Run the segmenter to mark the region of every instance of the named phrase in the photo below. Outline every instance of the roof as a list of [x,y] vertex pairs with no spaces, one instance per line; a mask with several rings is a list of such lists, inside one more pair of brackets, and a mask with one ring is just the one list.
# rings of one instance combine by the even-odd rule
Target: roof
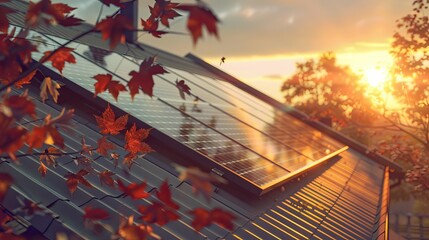
[[[95,171],[109,170],[115,172],[117,177],[126,183],[147,181],[149,192],[154,192],[164,180],[168,179],[174,200],[179,203],[181,219],[162,226],[154,225],[155,238],[170,239],[381,239],[387,239],[389,184],[389,174],[392,169],[399,170],[396,165],[376,156],[367,156],[362,148],[336,133],[316,123],[310,125],[338,139],[322,138],[325,142],[334,141],[350,147],[343,151],[294,176],[285,183],[262,196],[240,189],[240,182],[235,182],[234,175],[228,176],[231,184],[216,187],[209,201],[193,194],[191,184],[180,180],[177,171],[171,164],[204,161],[209,164],[203,155],[192,150],[184,134],[175,138],[168,131],[177,124],[193,126],[202,138],[207,140],[207,132],[219,130],[179,109],[182,105],[189,110],[196,106],[190,101],[182,101],[168,79],[158,80],[154,95],[159,97],[152,99],[137,96],[135,103],[111,104],[116,113],[130,113],[131,122],[137,122],[140,127],[154,127],[149,140],[150,145],[157,151],[138,159],[129,171],[121,163],[116,168],[113,160],[95,154],[92,165]],[[211,67],[192,56],[184,58],[141,44],[118,45],[113,54],[125,55],[130,64],[119,67],[119,61],[107,59],[104,63],[87,54],[106,54],[107,45],[97,33],[92,33],[74,43],[77,64],[65,66],[64,78],[56,73],[48,66],[42,69],[43,73],[58,79],[65,84],[62,88],[59,105],[49,101],[42,103],[38,96],[38,82],[33,80],[29,93],[36,105],[39,117],[48,114],[57,115],[64,105],[76,108],[76,114],[73,120],[75,128],[74,133],[63,132],[67,149],[78,151],[81,147],[80,139],[84,135],[88,145],[96,146],[97,140],[102,137],[94,123],[92,114],[99,114],[106,106],[108,97],[94,97],[90,90],[94,81],[90,78],[96,73],[110,72],[119,78],[130,71],[133,61],[156,55],[159,62],[179,77],[187,79],[194,93],[203,100],[197,107],[207,112],[221,114],[215,116],[228,116],[227,111],[237,111],[250,120],[262,122],[268,113],[288,112],[292,117],[287,120],[308,127],[304,119],[299,117],[299,112],[281,105],[229,75]],[[62,156],[57,160],[58,166],[49,168],[47,176],[43,177],[35,170],[39,167],[39,157],[27,156],[20,159],[20,165],[7,161],[0,162],[0,172],[8,172],[16,180],[1,205],[2,210],[15,218],[9,224],[14,226],[15,232],[41,239],[54,239],[58,232],[66,233],[71,239],[109,239],[112,230],[103,225],[98,234],[86,229],[82,220],[85,206],[100,207],[109,211],[112,217],[101,222],[114,226],[119,225],[119,216],[139,215],[135,205],[147,205],[152,198],[135,201],[123,196],[120,191],[102,186],[95,175],[87,178],[94,188],[80,187],[71,195],[66,187],[64,175],[68,172],[77,172],[80,168],[71,156]],[[230,232],[216,225],[212,225],[196,233],[191,226],[191,218],[188,212],[195,207],[213,208],[218,207],[232,212],[236,217],[234,230]],[[50,41],[62,41],[70,39],[86,30],[89,26],[83,25],[78,27],[66,28],[59,26],[35,29]],[[47,214],[30,218],[20,217],[17,211],[20,207],[17,198],[30,200],[39,204]],[[13,25],[22,26],[23,12],[27,3],[20,1],[14,1],[4,4],[19,11],[10,18]],[[264,108],[260,115],[249,113],[247,106],[235,101],[240,98],[245,98],[257,108]],[[119,155],[126,155],[121,138],[108,138],[117,146]],[[217,125],[228,126],[227,131],[233,132],[239,125],[230,125],[221,118],[217,118]],[[265,124],[275,127],[271,131],[280,131],[277,126],[265,119]],[[237,139],[227,133],[223,137],[232,141]],[[228,160],[237,155],[219,154]],[[24,126],[37,125],[30,118]],[[211,92],[203,91],[203,85],[210,86]],[[285,121],[279,126],[289,129]],[[213,166],[207,166],[205,170],[211,170]],[[205,120],[210,122],[211,114]],[[34,53],[35,59],[41,57]]]

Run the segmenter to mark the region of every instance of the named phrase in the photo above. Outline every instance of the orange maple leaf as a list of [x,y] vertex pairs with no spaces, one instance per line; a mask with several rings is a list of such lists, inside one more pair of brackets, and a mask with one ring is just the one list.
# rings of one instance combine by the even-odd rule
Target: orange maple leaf
[[[9,155],[12,160],[17,160],[15,153],[24,145],[26,134],[27,136],[27,130],[19,126],[15,126],[17,127],[8,128],[4,130],[0,128],[0,133],[3,137],[0,138],[0,154],[5,153]],[[0,114],[0,122],[2,122],[1,117],[2,119],[2,114]]]
[[117,101],[118,96],[120,91],[126,91],[126,87],[118,81],[114,80],[112,80],[112,75],[108,74],[99,74],[93,77],[97,82],[94,84],[95,88],[95,92],[94,96],[107,90],[111,93],[115,100]]
[[135,183],[132,183],[127,186],[125,186],[123,182],[119,179],[117,179],[118,186],[120,190],[133,199],[139,199],[146,198],[150,196],[150,194],[145,191],[146,185],[147,185],[146,182],[143,182],[139,184]]
[[141,129],[137,130],[136,125],[135,123],[126,133],[125,136],[125,144],[124,148],[128,151],[133,154],[135,154],[139,153],[144,154],[154,151],[149,145],[143,142],[142,141],[146,139],[149,135],[151,129]]
[[210,211],[207,210],[202,208],[196,208],[193,210],[189,212],[194,215],[194,219],[191,224],[197,232],[198,231],[199,231],[203,228],[212,224],[213,223],[215,223],[231,231],[233,230],[234,226],[233,222],[232,222],[236,217],[229,212],[223,210],[219,208],[215,208]]
[[103,134],[107,134],[116,135],[120,133],[123,129],[125,129],[128,119],[128,114],[122,116],[115,120],[115,115],[109,104],[108,105],[105,111],[103,112],[102,117],[94,115],[95,118],[98,125],[101,130],[100,132]]
[[216,23],[220,21],[218,19],[214,14],[214,13],[203,4],[191,5],[193,4],[182,4],[174,8],[184,11],[188,11],[189,15],[187,23],[187,29],[191,32],[193,40],[195,46],[198,40],[198,39],[202,37],[202,32],[203,26],[205,26],[209,34],[212,34],[219,38],[218,35]]
[[143,240],[147,239],[148,238],[146,237],[151,235],[153,231],[152,227],[144,225],[138,225],[134,223],[134,217],[130,215],[126,221],[122,220],[120,225],[118,229],[118,236],[125,240]]
[[52,66],[59,70],[61,74],[66,62],[74,64],[76,63],[76,60],[72,53],[74,49],[66,47],[62,47],[58,49],[52,54],[53,51],[46,51],[44,52],[44,56],[38,61],[41,62],[47,62],[51,61],[52,62]]
[[100,155],[107,156],[109,150],[114,150],[116,148],[114,144],[110,142],[107,141],[107,136],[104,136],[98,140],[97,143],[98,146],[96,150]]
[[101,185],[106,184],[108,186],[113,188],[114,186],[114,181],[112,177],[112,176],[116,174],[108,170],[105,170],[99,173],[99,177]]
[[67,4],[59,3],[52,4],[50,0],[42,0],[36,3],[30,1],[29,7],[26,14],[25,19],[26,24],[31,27],[36,27],[41,21],[48,25],[55,23],[65,26],[70,26],[79,25],[83,20],[76,18],[72,15],[69,15],[75,8],[68,6]]
[[95,28],[101,32],[103,40],[110,39],[110,43],[109,45],[110,49],[114,49],[119,42],[124,43],[125,43],[125,32],[131,30],[134,28],[132,23],[130,19],[129,18],[119,14],[114,16],[110,16],[96,24]]
[[83,216],[84,220],[90,220],[95,221],[108,219],[109,217],[109,213],[103,209],[99,208],[95,208],[88,206],[84,208],[84,212],[85,212]]
[[62,88],[61,87],[57,82],[53,80],[49,77],[45,77],[40,87],[40,96],[43,102],[45,102],[49,97],[49,95],[51,95],[54,102],[57,103],[59,94],[58,89]]
[[153,77],[155,75],[167,73],[167,71],[160,65],[155,63],[155,57],[149,57],[144,60],[140,65],[139,72],[132,71],[128,74],[132,77],[128,83],[129,90],[132,98],[138,93],[140,88],[146,94],[152,97],[153,93],[154,82]]

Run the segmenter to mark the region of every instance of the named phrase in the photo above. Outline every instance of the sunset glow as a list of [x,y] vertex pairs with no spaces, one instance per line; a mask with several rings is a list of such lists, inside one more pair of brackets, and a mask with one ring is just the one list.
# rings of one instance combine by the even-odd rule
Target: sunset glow
[[372,87],[381,89],[386,81],[388,76],[388,72],[385,68],[379,67],[374,67],[376,68],[371,68],[364,70],[363,75],[364,73],[363,80],[364,81]]

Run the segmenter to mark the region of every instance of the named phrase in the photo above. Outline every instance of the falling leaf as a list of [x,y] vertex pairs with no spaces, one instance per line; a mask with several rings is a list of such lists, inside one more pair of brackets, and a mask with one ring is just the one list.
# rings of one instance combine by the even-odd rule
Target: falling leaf
[[216,175],[203,172],[199,169],[195,167],[190,167],[186,168],[180,167],[176,167],[177,170],[179,170],[180,174],[179,178],[183,181],[187,180],[191,183],[194,193],[197,194],[202,193],[207,200],[210,200],[213,189],[213,184],[225,184],[228,182],[224,179]]
[[143,142],[142,141],[146,139],[149,135],[151,129],[139,129],[138,131],[135,124],[126,132],[125,137],[125,144],[124,148],[128,151],[133,154],[142,153],[140,154],[145,154],[153,151],[153,149],[147,144]]
[[125,221],[121,221],[121,223],[119,227],[118,232],[119,237],[125,240],[143,240],[147,239],[148,238],[146,237],[151,235],[153,231],[151,227],[149,226],[142,225],[138,225],[134,223],[134,218],[135,217],[131,216]]
[[17,81],[14,85],[17,89],[19,89],[23,88],[23,85],[27,85],[31,83],[31,81],[34,77],[37,72],[37,70],[33,70],[35,71],[30,72],[28,75]]
[[57,148],[52,146],[45,149],[42,155],[40,155],[39,160],[41,162],[46,161],[47,165],[56,167],[56,158],[57,158],[62,155],[61,151]]
[[87,170],[82,169],[75,174],[70,172],[65,175],[66,181],[67,186],[71,194],[75,192],[77,189],[79,183],[87,187],[90,187],[91,189],[92,185],[83,177],[89,173]]
[[219,22],[218,18],[214,15],[212,11],[202,4],[193,5],[191,4],[182,4],[174,8],[184,11],[188,11],[189,15],[187,23],[187,27],[190,32],[192,36],[194,45],[196,45],[198,39],[202,37],[202,32],[203,26],[205,26],[209,34],[213,34],[218,38],[217,28],[216,23]]
[[201,229],[214,223],[230,231],[232,231],[234,227],[233,221],[236,217],[229,212],[223,210],[219,208],[215,208],[210,211],[207,210],[202,208],[196,208],[193,210],[189,212],[194,215],[194,219],[191,224],[194,228],[196,231],[200,231]]
[[25,24],[31,27],[35,27],[41,22],[42,22],[48,25],[55,24],[57,23],[64,26],[72,26],[79,25],[83,20],[76,18],[72,15],[68,15],[75,9],[67,5],[62,3],[58,3],[52,4],[50,0],[42,0],[36,3],[30,1],[26,16],[25,17]]
[[190,90],[191,90],[189,86],[186,84],[184,80],[179,80],[181,81],[176,80],[175,82],[176,84],[177,89],[178,87],[179,93],[180,95],[183,100],[186,100],[185,95],[185,93],[189,95],[190,97],[191,93]]
[[132,98],[138,93],[140,88],[143,92],[143,93],[148,95],[152,97],[153,93],[154,82],[153,77],[155,75],[167,73],[167,71],[160,65],[155,63],[155,57],[149,57],[144,60],[140,65],[139,72],[132,71],[128,74],[132,77],[128,83],[129,90]]
[[23,212],[26,217],[32,217],[35,215],[43,216],[47,214],[49,212],[45,209],[47,208],[42,207],[41,204],[33,202],[33,201],[27,199],[23,199],[19,197],[17,197],[17,200],[20,205],[20,206],[17,210],[17,212]]
[[114,181],[112,177],[112,176],[116,174],[108,170],[105,170],[99,173],[99,177],[101,185],[106,184],[108,186],[113,188],[115,184],[114,185]]
[[80,154],[82,155],[87,154],[92,155],[93,150],[91,146],[86,144],[85,138],[86,137],[82,136],[81,143],[81,149]]
[[159,31],[158,28],[158,20],[155,20],[151,18],[148,18],[146,21],[142,19],[141,18],[141,23],[143,27],[143,31],[144,30],[152,34],[152,36],[157,37],[155,38],[159,38],[164,34],[168,32],[163,31]]
[[107,156],[109,150],[114,150],[116,148],[114,144],[110,142],[107,141],[107,136],[104,136],[98,140],[97,143],[98,146],[96,150],[100,155]]
[[222,57],[220,62],[220,66],[222,63],[225,63],[226,58],[224,57]]
[[126,91],[126,90],[125,86],[118,81],[114,80],[112,80],[112,75],[108,74],[99,74],[93,77],[97,82],[94,84],[95,88],[95,94],[94,96],[107,90],[109,91],[116,101],[117,101],[118,96],[120,91]]
[[135,161],[138,157],[139,156],[135,153],[129,153],[125,155],[123,160],[123,164],[127,166],[130,169],[134,163]]
[[61,74],[66,62],[74,64],[76,63],[76,60],[72,53],[74,49],[66,47],[62,47],[58,49],[53,53],[53,51],[48,51],[44,52],[44,56],[38,61],[41,62],[47,62],[51,61],[54,68],[58,69]]
[[39,165],[38,172],[42,175],[40,176],[45,177],[47,172],[47,168],[45,164],[42,162],[40,162],[40,167]]
[[95,118],[98,125],[101,130],[100,132],[103,134],[107,134],[116,135],[120,133],[123,129],[125,129],[128,119],[128,114],[120,117],[119,118],[115,120],[115,115],[109,104],[108,105],[106,109],[103,113],[101,117],[99,116],[94,115]]
[[109,218],[109,213],[106,211],[100,208],[95,208],[88,206],[84,208],[84,212],[85,212],[83,216],[84,220],[88,220],[95,221],[104,220]]
[[126,187],[120,179],[117,179],[118,186],[121,191],[125,194],[129,196],[133,199],[139,199],[146,198],[150,196],[150,194],[145,191],[146,185],[147,185],[146,182],[143,182],[139,184],[136,183],[132,183],[127,186]]
[[177,17],[181,15],[173,9],[179,5],[178,3],[172,3],[171,1],[163,0],[156,0],[154,5],[153,7],[149,7],[151,15],[148,17],[157,21],[160,21],[164,26],[169,27],[169,20],[173,20],[176,16]]
[[3,113],[6,117],[13,118],[19,121],[25,116],[29,116],[33,118],[34,119],[36,119],[36,105],[32,102],[28,96],[27,91],[20,95],[7,95],[3,97],[3,101],[1,102],[0,103],[0,113]]
[[103,40],[110,39],[110,43],[109,45],[110,49],[114,49],[119,42],[125,43],[125,32],[134,29],[133,25],[131,21],[128,17],[118,14],[114,16],[110,16],[96,24],[95,28],[101,32]]
[[0,201],[4,201],[3,200],[6,194],[13,182],[14,181],[11,175],[7,173],[1,172],[0,173]]
[[171,208],[177,210],[179,209],[179,207],[172,199],[172,195],[170,190],[169,185],[167,181],[164,181],[160,187],[159,190],[156,191],[156,195],[159,200],[166,205]]
[[49,97],[48,92],[52,97],[54,102],[57,103],[59,94],[58,89],[62,88],[61,87],[57,82],[53,80],[49,77],[45,77],[40,87],[40,96],[43,102],[45,102],[45,100],[49,99]]
[[148,206],[140,206],[139,205],[138,210],[142,216],[141,219],[146,222],[151,224],[154,223],[158,224],[158,225],[162,226],[168,223],[168,222],[177,220],[180,218],[176,210],[170,208],[164,204],[161,203],[156,201],[154,201]]
[[7,17],[7,14],[14,13],[15,11],[11,9],[6,7],[0,6],[0,32],[2,32],[7,33],[9,26],[9,21]]
[[[1,133],[3,137],[0,138],[0,154],[5,153],[9,155],[12,160],[17,160],[15,154],[24,144],[27,133],[27,130],[20,126],[15,127],[9,128],[3,131],[1,131]],[[2,117],[0,113],[0,123]],[[0,191],[0,197],[1,195],[1,189]]]

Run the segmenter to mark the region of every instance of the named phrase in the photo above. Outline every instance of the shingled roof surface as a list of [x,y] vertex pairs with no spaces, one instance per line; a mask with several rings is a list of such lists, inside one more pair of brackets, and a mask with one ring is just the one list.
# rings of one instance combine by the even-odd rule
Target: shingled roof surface
[[[152,193],[167,179],[172,191],[173,198],[180,206],[180,220],[169,223],[163,226],[153,225],[155,234],[152,238],[172,239],[386,239],[387,200],[389,196],[389,167],[374,161],[352,147],[282,186],[262,196],[254,196],[238,189],[234,186],[216,186],[209,202],[202,196],[194,196],[190,183],[181,181],[172,163],[187,158],[181,150],[187,147],[177,141],[170,140],[175,146],[165,146],[154,128],[154,136],[149,137],[149,142],[156,152],[137,159],[130,169],[120,163],[117,167],[112,160],[95,154],[92,166],[97,173],[108,169],[125,183],[147,181],[147,191]],[[97,176],[91,174],[87,178],[94,188],[79,187],[72,195],[66,187],[65,174],[82,169],[71,156],[60,156],[56,167],[49,167],[47,175],[43,178],[38,171],[39,158],[34,156],[21,157],[18,164],[4,160],[0,162],[0,172],[8,172],[14,179],[14,183],[1,205],[1,209],[15,219],[7,224],[14,227],[15,233],[35,239],[55,239],[58,233],[64,233],[71,239],[110,239],[113,230],[105,226],[119,226],[120,216],[139,215],[136,205],[148,205],[153,198],[136,201],[124,196],[119,190],[102,186]],[[58,115],[64,105],[76,107],[76,114],[73,120],[74,132],[63,132],[67,151],[79,152],[81,148],[81,139],[84,135],[87,145],[96,146],[97,140],[102,137],[92,115],[86,110],[91,109],[99,116],[106,105],[107,95],[95,98],[88,89],[93,88],[93,74],[109,72],[120,79],[131,70],[124,67],[111,70],[111,65],[89,58],[84,53],[88,46],[102,52],[108,49],[107,42],[101,41],[99,33],[92,33],[73,44],[78,63],[64,67],[64,78],[55,73],[49,65],[41,70],[64,84],[59,106],[51,101],[42,104],[38,95],[37,81],[30,86],[29,94],[37,106],[37,115],[41,117],[47,114]],[[231,84],[220,76],[189,59],[176,56],[143,44],[118,45],[114,53],[128,56],[130,61],[156,55],[159,63],[182,76],[198,76],[188,83],[202,101],[207,100],[241,111],[241,106],[234,106],[214,93],[210,94],[200,90],[198,81],[212,81],[214,90],[224,91],[215,84],[225,84],[239,94],[244,96],[249,94]],[[134,103],[121,103],[121,97],[116,105],[112,104],[113,110],[136,114],[132,108],[139,107],[147,117],[145,121],[130,117],[141,127],[154,127],[150,115],[169,111],[161,98],[156,98],[158,92],[170,101],[182,103],[174,85],[159,81],[155,89],[155,99],[137,98]],[[235,227],[232,232],[213,224],[197,233],[192,227],[189,211],[197,207],[211,209],[216,207],[230,211],[236,218],[234,222]],[[50,42],[59,42],[70,39],[89,28],[86,24],[78,27],[40,27],[34,31]],[[83,215],[86,206],[103,208],[109,211],[111,217],[104,221],[99,233],[95,233],[84,226]],[[16,199],[26,199],[39,204],[45,214],[27,218],[19,216],[20,203]],[[22,27],[27,3],[17,0],[2,4],[18,11],[9,17],[14,26]],[[117,147],[116,152],[122,156],[126,154],[123,141],[119,138],[109,138]],[[24,119],[24,127],[40,124],[32,119]],[[165,114],[165,127],[160,129],[167,132],[171,119]],[[183,101],[184,107],[193,108],[191,103]],[[34,59],[39,59],[40,54],[34,54]],[[112,57],[114,63],[118,60]],[[139,66],[130,64],[135,68]]]

